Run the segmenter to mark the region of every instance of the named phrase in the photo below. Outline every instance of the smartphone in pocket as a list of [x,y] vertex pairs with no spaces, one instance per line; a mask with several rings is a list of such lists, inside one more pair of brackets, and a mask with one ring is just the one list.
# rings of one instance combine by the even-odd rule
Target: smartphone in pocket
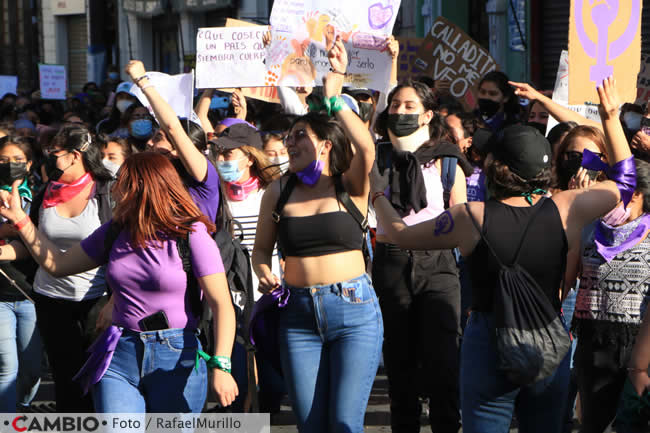
[[146,317],[140,320],[138,323],[142,331],[151,331],[168,329],[170,328],[168,320],[165,312],[161,310]]

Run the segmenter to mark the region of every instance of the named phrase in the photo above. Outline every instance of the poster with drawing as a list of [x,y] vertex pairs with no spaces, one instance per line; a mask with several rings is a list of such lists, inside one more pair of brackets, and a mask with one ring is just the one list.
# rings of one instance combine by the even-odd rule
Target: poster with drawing
[[415,66],[415,59],[423,41],[423,38],[411,37],[397,37],[399,44],[400,52],[399,50],[398,67],[398,83],[410,78],[414,79],[423,74]]
[[641,0],[603,0],[595,2],[591,0],[572,0],[569,33],[569,63],[570,67],[569,88],[569,104],[599,103],[596,88],[606,78],[612,75],[616,78],[619,95],[622,101],[633,101],[636,96],[637,73],[639,73],[641,44],[641,24],[642,7]]
[[303,86],[320,85],[329,68],[327,53],[332,46],[337,36],[341,36],[348,53],[349,63],[346,76],[346,85],[383,90],[387,89],[390,76],[391,60],[386,50],[385,39],[391,35],[401,0],[356,0],[348,2],[335,2],[324,0],[275,0],[270,18],[272,33],[272,40],[267,50],[267,66],[266,85]]

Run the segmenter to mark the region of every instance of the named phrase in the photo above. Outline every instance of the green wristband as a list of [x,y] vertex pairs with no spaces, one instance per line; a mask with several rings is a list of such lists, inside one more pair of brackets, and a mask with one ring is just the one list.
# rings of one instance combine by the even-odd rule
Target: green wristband
[[198,349],[195,361],[195,369],[198,371],[200,360],[202,359],[205,361],[208,368],[215,368],[226,372],[231,374],[231,358],[224,356],[211,356],[204,352]]
[[346,104],[340,96],[336,96],[329,98],[324,97],[323,102],[329,116],[331,116],[345,108]]

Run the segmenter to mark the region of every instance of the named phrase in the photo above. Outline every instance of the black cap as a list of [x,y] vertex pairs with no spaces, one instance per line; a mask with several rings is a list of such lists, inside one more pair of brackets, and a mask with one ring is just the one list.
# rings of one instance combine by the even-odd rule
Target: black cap
[[534,179],[542,170],[551,166],[551,149],[548,140],[536,129],[532,127],[521,125],[514,125],[508,127],[497,133],[490,139],[489,147],[489,151],[493,153],[496,159],[508,165],[511,171],[526,180]]
[[237,123],[227,128],[215,139],[211,140],[217,147],[228,150],[238,148],[245,145],[253,147],[261,150],[263,147],[262,139],[258,131],[249,125],[244,123]]
[[344,93],[346,93],[354,97],[361,96],[372,97],[373,95],[373,91],[367,88],[347,87],[343,89]]

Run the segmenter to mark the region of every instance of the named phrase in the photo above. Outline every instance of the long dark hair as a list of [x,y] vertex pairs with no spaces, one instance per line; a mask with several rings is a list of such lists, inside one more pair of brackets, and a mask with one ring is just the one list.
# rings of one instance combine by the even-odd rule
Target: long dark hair
[[650,163],[636,157],[634,160],[636,168],[636,185],[635,192],[639,193],[643,195],[643,212],[650,213]]
[[484,82],[491,82],[496,85],[507,100],[504,104],[504,112],[511,117],[519,116],[520,110],[518,96],[514,93],[514,89],[508,84],[509,80],[508,76],[504,73],[500,71],[491,71],[484,76],[479,83],[479,89]]
[[423,106],[425,111],[436,111],[438,107],[436,96],[430,88],[421,82],[410,79],[407,79],[394,88],[389,94],[388,96],[386,109],[377,117],[374,128],[376,133],[382,137],[387,138],[388,136],[387,124],[389,111],[394,95],[402,89],[407,88],[412,88],[416,93]]
[[68,151],[77,151],[81,153],[85,170],[91,174],[95,181],[108,181],[112,179],[112,174],[105,167],[102,162],[101,147],[96,141],[94,137],[85,126],[73,124],[69,124],[62,127],[52,141],[52,146],[56,146]]
[[194,122],[190,121],[186,118],[179,117],[178,119],[180,122],[185,132],[197,149],[204,153],[207,148],[207,138],[206,134],[204,130],[201,126]]
[[332,176],[341,175],[349,168],[353,155],[351,144],[339,122],[335,119],[325,114],[315,112],[311,112],[296,119],[291,126],[290,131],[298,122],[305,122],[313,131],[316,136],[321,140],[329,140],[332,144],[332,150],[330,153],[330,168]]
[[33,174],[34,164],[34,153],[35,139],[31,137],[13,136],[8,136],[0,138],[0,151],[2,151],[6,146],[11,145],[18,147],[25,156],[27,163],[32,162],[32,167],[27,176],[28,187],[34,191],[35,179]]

